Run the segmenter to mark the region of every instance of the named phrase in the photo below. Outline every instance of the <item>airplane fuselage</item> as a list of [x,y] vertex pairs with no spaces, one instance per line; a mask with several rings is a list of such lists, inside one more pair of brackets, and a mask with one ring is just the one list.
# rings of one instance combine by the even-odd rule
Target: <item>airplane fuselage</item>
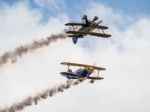
[[73,76],[69,75],[65,76],[69,79],[79,79],[79,77],[86,78],[87,78],[93,73],[93,69],[88,67],[87,67],[83,69],[78,69],[78,70],[74,72],[70,71],[70,73],[77,74],[79,76]]
[[[99,77],[99,71],[101,70],[105,70],[105,68],[94,66],[85,64],[73,63],[67,62],[63,62],[60,64],[67,65],[68,65],[68,70],[65,72],[60,72],[60,74],[68,79],[69,79],[67,82],[70,80],[71,79],[76,79],[81,82],[86,79],[89,79],[92,84],[95,80],[100,80],[104,79],[103,77]],[[75,71],[72,71],[70,68],[69,70],[69,66],[73,66],[82,67],[84,68],[80,68]],[[98,70],[98,72],[97,76],[92,76],[92,73],[96,70]]]
[[[86,25],[81,27],[78,31],[89,32],[95,29],[95,27],[91,28],[93,27],[90,27],[92,23],[90,25]],[[82,38],[87,35],[74,35],[74,37],[72,39],[74,44],[76,44],[78,40],[78,38]]]

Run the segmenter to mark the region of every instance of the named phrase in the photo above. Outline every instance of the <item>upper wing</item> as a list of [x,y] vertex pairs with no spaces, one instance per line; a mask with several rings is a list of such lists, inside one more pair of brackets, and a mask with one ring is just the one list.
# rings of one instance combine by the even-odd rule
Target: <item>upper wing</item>
[[105,79],[102,77],[88,77],[88,79],[100,80]]
[[67,23],[64,25],[69,26],[75,26],[73,25],[78,26],[83,26],[87,24],[84,23]]
[[107,38],[112,36],[109,34],[105,34],[92,32],[78,31],[68,31],[65,33],[70,34],[77,34],[86,35],[86,34],[94,36],[102,37]]
[[61,64],[66,65],[70,66],[68,65],[75,66],[87,67],[91,67],[97,70],[107,70],[104,68],[95,66],[83,64],[73,63],[67,62],[62,62]]
[[103,29],[104,30],[109,28],[106,26],[98,25],[94,25],[96,26],[91,26],[96,28],[99,29]]

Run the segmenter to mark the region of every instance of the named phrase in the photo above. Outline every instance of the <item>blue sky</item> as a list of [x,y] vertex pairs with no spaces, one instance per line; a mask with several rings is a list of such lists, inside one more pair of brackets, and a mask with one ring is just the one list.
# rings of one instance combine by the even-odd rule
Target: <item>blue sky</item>
[[[28,0],[28,3],[31,8],[35,9],[42,10],[44,19],[46,21],[49,16],[56,16],[60,14],[65,12],[66,13],[69,15],[70,19],[74,20],[79,19],[79,17],[83,15],[85,12],[85,8],[92,2],[100,3],[108,6],[112,8],[112,9],[120,12],[127,15],[142,16],[149,15],[150,13],[150,1],[148,0],[63,0],[60,2],[63,2],[63,7],[60,3],[59,6],[59,7],[61,10],[56,9],[55,7],[51,6],[49,6],[53,8],[47,8],[39,6],[39,4],[36,4],[34,0]],[[21,1],[22,0],[0,0],[1,3],[6,3],[10,5],[13,5]],[[60,1],[56,0],[56,3]]]
[[[95,1],[93,2],[101,3],[107,5],[111,7],[115,10],[120,10],[122,12],[130,15],[131,14],[149,14],[150,12],[150,1],[148,0],[92,0]],[[86,6],[89,2],[93,1],[91,0],[81,0],[83,1],[79,0],[73,1],[69,0],[65,0],[67,4],[68,7],[69,5],[69,9],[73,11],[78,10],[76,11],[81,10],[82,10],[82,7],[84,11],[84,5]]]
[[149,14],[150,12],[150,6],[149,8],[150,4],[150,1],[148,0],[97,0],[95,1],[100,2],[108,5],[114,9],[117,10],[119,10],[125,13],[130,14]]

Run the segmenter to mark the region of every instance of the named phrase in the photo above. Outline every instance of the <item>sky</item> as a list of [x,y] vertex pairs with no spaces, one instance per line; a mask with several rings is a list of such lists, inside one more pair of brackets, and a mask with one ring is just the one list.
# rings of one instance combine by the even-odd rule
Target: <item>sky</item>
[[5,66],[0,68],[0,108],[10,105],[43,90],[66,81],[66,79],[58,74],[62,71],[65,71],[67,67],[60,65],[61,62],[68,61],[89,64],[95,64],[106,68],[106,71],[102,71],[100,74],[105,80],[95,82],[94,84],[91,84],[87,81],[51,98],[41,101],[38,105],[29,107],[23,110],[23,112],[47,112],[51,111],[58,112],[63,111],[82,112],[84,111],[89,112],[93,111],[97,112],[101,111],[106,112],[127,112],[142,112],[140,111],[149,112],[150,110],[150,86],[149,77],[150,71],[149,69],[150,63],[149,59],[150,55],[149,48],[150,50],[150,31],[149,33],[150,25],[150,0],[144,0],[141,1],[131,0],[73,0],[75,1],[67,0],[0,0],[0,55],[15,48],[15,47],[26,44],[53,34],[61,33],[66,28],[64,24],[71,21],[81,21],[82,16],[85,14],[91,19],[95,16],[99,16],[103,20],[102,24],[107,26],[110,28],[105,32],[112,35],[112,37],[108,39],[99,38],[88,36],[83,39],[80,39],[75,46],[69,38],[53,43],[49,46],[26,55],[13,64],[10,63]]

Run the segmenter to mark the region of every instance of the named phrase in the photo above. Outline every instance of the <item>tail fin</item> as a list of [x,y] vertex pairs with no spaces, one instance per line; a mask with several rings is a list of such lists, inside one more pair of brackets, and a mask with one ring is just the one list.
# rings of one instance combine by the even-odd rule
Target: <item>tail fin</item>
[[78,37],[74,37],[76,36],[72,37],[72,40],[74,44],[76,44],[78,40]]
[[83,35],[67,35],[67,37],[71,37],[74,44],[76,44],[78,40],[78,38],[84,38]]

